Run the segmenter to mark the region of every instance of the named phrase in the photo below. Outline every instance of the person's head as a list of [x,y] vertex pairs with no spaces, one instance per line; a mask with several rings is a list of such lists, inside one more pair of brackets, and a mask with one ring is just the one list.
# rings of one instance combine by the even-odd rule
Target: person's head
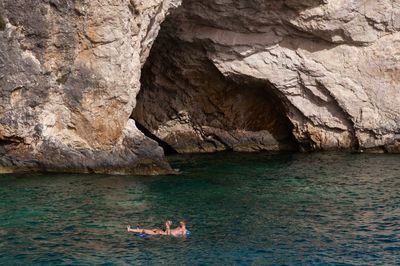
[[185,228],[187,224],[187,221],[185,220],[181,220],[180,222],[180,226],[181,228]]

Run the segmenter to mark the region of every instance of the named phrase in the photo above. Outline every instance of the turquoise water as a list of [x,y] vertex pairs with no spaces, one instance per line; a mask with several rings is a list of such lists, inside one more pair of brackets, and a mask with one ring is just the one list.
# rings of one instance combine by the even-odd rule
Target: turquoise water
[[[400,264],[400,155],[339,154],[335,153],[295,154],[241,154],[222,153],[213,155],[195,155],[170,157],[171,163],[183,173],[178,176],[156,177],[133,177],[86,175],[0,175],[0,265],[91,265],[95,264],[112,265],[330,265],[391,265]],[[149,227],[160,227],[165,219],[172,219],[175,223],[182,218],[187,218],[192,235],[186,239],[163,237],[140,238],[126,232],[125,225]]]

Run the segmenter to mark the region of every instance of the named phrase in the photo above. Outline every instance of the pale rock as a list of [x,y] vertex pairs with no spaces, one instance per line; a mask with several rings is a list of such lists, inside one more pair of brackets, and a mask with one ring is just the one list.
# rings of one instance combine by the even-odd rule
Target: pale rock
[[[287,125],[279,132],[287,136],[280,143],[289,143],[291,133],[302,150],[336,149],[398,151],[398,135],[400,131],[400,45],[399,21],[400,0],[373,0],[273,1],[250,0],[228,1],[209,0],[205,1],[186,0],[181,7],[175,10],[165,23],[144,72],[143,88],[138,97],[138,107],[132,115],[153,132],[163,128],[162,140],[168,134],[166,126],[175,109],[189,109],[191,127],[199,129],[191,142],[187,135],[181,143],[172,143],[176,147],[191,146],[190,151],[210,151],[204,147],[212,137],[214,142],[221,142],[222,132],[228,133],[238,129],[244,132],[274,132],[276,124],[265,122],[274,118]],[[255,89],[274,97],[275,101],[254,102],[254,98],[243,92]],[[227,109],[222,108],[236,92],[234,88],[239,88],[241,101]],[[241,119],[265,123],[249,130]],[[251,109],[263,110],[268,118],[260,118],[260,112],[250,116]],[[158,102],[149,100],[150,97],[157,97],[163,101],[163,105],[155,106]],[[244,105],[250,106],[241,109],[239,117],[235,115],[236,109]],[[179,131],[178,120],[169,134]],[[204,128],[212,126],[215,130],[211,135]],[[212,95],[217,93],[223,94],[216,102]],[[273,113],[270,109],[271,104],[279,107]],[[246,139],[246,133],[242,133],[237,139]],[[169,52],[160,56],[161,47]],[[232,145],[225,143],[226,149],[232,149]],[[180,129],[189,132],[186,126]]]
[[400,152],[400,0],[308,0],[209,0],[205,1],[181,0],[64,0],[25,1],[3,0],[0,4],[0,14],[7,24],[0,29],[0,172],[27,171],[35,170],[124,174],[147,174],[168,173],[172,171],[159,144],[142,133],[138,128],[145,128],[179,152],[206,152],[230,149],[241,151],[276,150],[319,150],[340,149],[394,152]]
[[140,86],[141,68],[155,39],[161,23],[170,10],[180,4],[179,0],[161,0],[139,1],[135,0],[77,1],[73,0],[19,1],[3,0],[0,4],[0,14],[7,22],[6,30],[0,32],[0,164],[5,172],[30,170],[109,173],[120,174],[151,174],[172,172],[158,144],[141,133],[130,118]]

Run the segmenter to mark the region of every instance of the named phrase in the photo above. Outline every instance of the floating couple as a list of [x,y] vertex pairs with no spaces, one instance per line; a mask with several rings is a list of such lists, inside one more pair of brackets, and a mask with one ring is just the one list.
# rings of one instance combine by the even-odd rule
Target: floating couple
[[129,224],[127,227],[127,231],[129,232],[138,233],[140,237],[141,236],[150,235],[169,235],[178,237],[179,236],[186,236],[190,234],[190,232],[186,227],[187,222],[184,220],[180,221],[180,226],[174,229],[171,229],[172,222],[168,219],[165,223],[165,229],[145,229],[137,227],[136,229],[132,229]]

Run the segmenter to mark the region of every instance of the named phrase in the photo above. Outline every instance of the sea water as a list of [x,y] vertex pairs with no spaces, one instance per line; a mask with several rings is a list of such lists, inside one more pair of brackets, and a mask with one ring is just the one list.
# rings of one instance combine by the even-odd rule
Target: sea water
[[[142,177],[91,175],[44,174],[0,175],[0,265],[393,265],[400,264],[400,155],[383,155],[336,153],[322,153],[306,154],[296,153],[274,154],[268,153],[248,154],[220,153],[211,155],[191,155],[170,157],[171,164],[180,171],[181,175],[171,176]],[[141,238],[126,232],[126,225],[154,228],[161,227],[166,219],[171,219],[176,227],[180,219],[186,219],[192,234],[189,238],[157,237]]]

